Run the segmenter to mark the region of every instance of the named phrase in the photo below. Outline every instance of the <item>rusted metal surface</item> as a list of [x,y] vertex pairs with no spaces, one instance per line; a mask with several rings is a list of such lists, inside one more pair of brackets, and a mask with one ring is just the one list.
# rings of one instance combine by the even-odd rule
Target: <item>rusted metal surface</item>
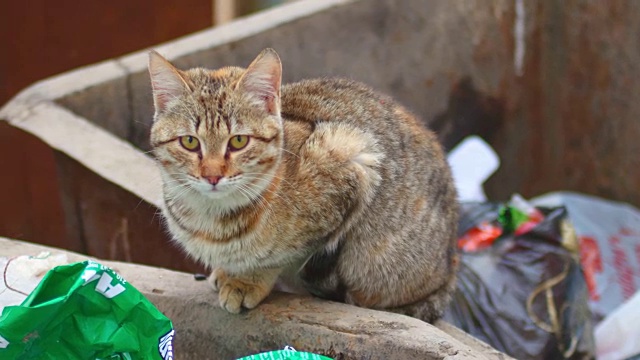
[[187,271],[204,271],[201,267],[190,261],[170,240],[162,225],[159,210],[121,187],[102,178],[66,155],[52,149],[36,137],[4,122],[0,123],[0,148],[15,156],[2,163],[4,181],[12,181],[1,191],[0,204],[0,232],[4,235],[79,252],[98,257],[172,268]]
[[172,0],[139,0],[134,2],[126,0],[116,0],[108,2],[92,1],[62,1],[54,3],[47,0],[32,0],[28,2],[16,1],[0,1],[0,55],[0,105],[7,101],[20,90],[35,81],[74,68],[131,52],[150,45],[169,40],[212,26],[212,0],[183,0],[178,7]]
[[97,257],[171,268],[188,272],[204,271],[201,267],[190,261],[182,251],[173,243],[164,228],[159,210],[119,186],[100,177],[63,153],[55,152],[56,161],[68,237],[67,241],[77,245],[78,251]]
[[[398,99],[436,131],[448,149],[469,133],[485,136],[501,157],[502,166],[486,186],[491,199],[501,200],[517,192],[529,197],[551,190],[575,190],[640,205],[640,194],[635,188],[640,179],[639,153],[640,113],[640,35],[640,2],[617,0],[607,2],[573,1],[521,1],[517,1],[379,0],[335,2],[318,12],[274,23],[262,31],[238,36],[231,34],[280,16],[277,11],[218,33],[212,30],[212,40],[222,35],[232,40],[222,43],[200,37],[194,50],[172,58],[178,67],[246,65],[260,49],[269,46],[277,48],[283,60],[285,82],[318,76],[344,76],[359,80]],[[105,182],[71,159],[56,154],[57,173],[66,222],[65,230],[55,234],[75,239],[71,248],[98,256],[182,268],[182,253],[170,245],[151,208],[136,214],[137,196],[117,194],[117,185]],[[89,86],[52,97],[51,101],[147,151],[153,107],[144,53],[112,62],[111,70],[117,73]],[[29,117],[24,109],[14,113]]]
[[64,218],[61,208],[61,197],[59,191],[54,155],[54,151],[45,143],[36,137],[4,122],[0,121],[0,236],[6,236],[39,242],[46,245],[59,246],[80,252],[81,250],[67,240]]
[[489,142],[493,140],[497,134],[498,130],[504,126],[505,118],[504,104],[499,99],[479,93],[474,87],[471,79],[466,78],[453,85],[449,98],[447,110],[437,116],[431,121],[430,128],[437,133],[445,149],[449,150],[461,141],[465,137],[472,134],[479,135]]
[[553,190],[573,190],[640,205],[640,192],[636,191],[640,179],[640,143],[636,140],[640,135],[640,82],[640,25],[637,20],[640,15],[640,3],[621,0],[603,2],[577,1],[542,1],[535,4],[527,35],[527,52],[524,76],[516,81],[513,93],[520,95],[509,118],[509,123],[495,143],[503,161],[503,167],[490,183],[490,194],[503,198],[516,191],[531,196]]

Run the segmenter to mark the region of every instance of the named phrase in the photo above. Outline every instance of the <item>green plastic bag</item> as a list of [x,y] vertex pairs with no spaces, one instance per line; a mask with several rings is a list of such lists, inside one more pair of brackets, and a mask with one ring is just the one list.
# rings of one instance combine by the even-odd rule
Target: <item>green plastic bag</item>
[[171,321],[162,314],[136,289],[111,269],[92,261],[86,261],[54,268],[47,273],[33,292],[18,306],[5,307],[0,318],[0,359],[79,359],[83,360],[150,359],[173,359],[173,348],[172,343],[174,332]]
[[331,358],[324,356],[312,353],[306,352],[299,352],[294,349],[290,347],[286,347],[284,350],[280,350],[267,352],[253,355],[241,358],[236,360],[332,360]]

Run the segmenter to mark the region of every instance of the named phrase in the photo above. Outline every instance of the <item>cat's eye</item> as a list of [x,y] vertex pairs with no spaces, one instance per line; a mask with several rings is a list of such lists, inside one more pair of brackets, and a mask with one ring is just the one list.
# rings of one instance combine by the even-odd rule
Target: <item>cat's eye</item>
[[199,150],[199,144],[200,146],[198,139],[192,136],[181,136],[179,140],[181,145],[186,149],[190,151],[195,151]]
[[229,149],[233,151],[237,151],[242,149],[247,146],[247,145],[249,141],[249,136],[245,135],[237,135],[232,137],[229,141]]

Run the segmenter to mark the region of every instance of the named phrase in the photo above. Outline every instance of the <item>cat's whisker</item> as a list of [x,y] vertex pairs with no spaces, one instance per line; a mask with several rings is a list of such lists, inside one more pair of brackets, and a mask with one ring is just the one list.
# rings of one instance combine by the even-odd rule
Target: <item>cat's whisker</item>
[[252,198],[240,187],[238,187],[238,191],[247,199],[251,207],[252,206],[253,206]]
[[134,213],[143,201],[145,199],[141,198],[140,200],[134,208],[133,212],[134,210]]
[[300,158],[300,156],[299,155],[292,152],[284,148],[279,148],[279,149],[292,155],[298,158]]
[[252,208],[260,204],[253,203],[255,198],[248,190],[241,186],[240,185],[237,189],[246,197],[249,203],[249,207],[250,205]]
[[183,184],[187,183],[187,179],[180,179],[175,178],[171,179],[164,181],[164,184],[172,184],[176,183]]
[[[261,196],[255,196],[249,197],[250,203],[254,206],[258,206],[262,209],[269,215],[264,218],[268,221],[275,216],[275,211],[270,203],[265,199]],[[252,190],[245,186],[242,185],[243,193],[247,193],[251,194],[254,193]],[[257,199],[257,203],[252,202],[255,199]]]
[[246,190],[253,194],[253,198],[257,199],[258,201],[263,202],[270,207],[272,207],[272,206],[264,197],[258,190],[250,186],[250,184],[245,184],[241,185],[241,187]]
[[[273,205],[260,194],[258,193],[257,189],[253,189],[249,184],[243,186],[246,190],[251,192],[255,194],[255,196],[258,200],[265,208],[269,210],[268,212],[273,214],[276,211],[273,209]],[[281,196],[275,192],[272,193],[277,197]]]
[[252,189],[258,196],[263,196],[259,193],[262,191],[268,191],[278,197],[280,197],[280,194],[275,190],[267,188],[263,188],[261,189],[255,184],[247,183],[249,184],[245,184],[245,186]]
[[248,188],[241,186],[237,189],[248,199],[249,203],[252,208],[259,207],[265,211],[269,215],[264,218],[268,221],[274,215],[274,211],[264,199],[265,198],[259,197],[257,198],[257,202],[253,202],[256,198],[255,196],[251,196],[252,194]]
[[260,180],[269,180],[269,177],[278,179],[288,184],[293,187],[293,184],[287,180],[283,177],[268,174],[264,173],[244,173],[244,175],[248,175]]
[[172,200],[180,198],[191,190],[191,187],[187,184],[180,184],[172,186],[172,189],[176,189],[179,190],[175,193],[170,192],[168,193],[165,192],[165,196],[168,200]]

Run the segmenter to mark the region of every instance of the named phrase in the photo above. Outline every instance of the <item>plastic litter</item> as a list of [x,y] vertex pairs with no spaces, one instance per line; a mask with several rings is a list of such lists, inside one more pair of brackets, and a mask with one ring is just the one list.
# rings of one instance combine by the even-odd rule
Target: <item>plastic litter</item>
[[567,192],[559,192],[544,195],[531,200],[539,206],[563,206],[567,208],[570,220],[574,227],[579,242],[581,261],[589,292],[589,302],[594,318],[598,322],[632,297],[640,288],[640,210],[628,204],[606,200],[591,196]]
[[331,358],[324,356],[312,353],[306,352],[300,352],[289,346],[288,346],[281,350],[273,351],[261,353],[241,358],[236,360],[332,360]]
[[83,359],[128,359],[173,359],[173,342],[174,331],[170,320],[161,313],[139,292],[119,275],[109,268],[92,261],[86,261],[68,265],[58,266],[48,272],[35,289],[21,304],[5,307],[0,316],[0,359]]
[[458,192],[459,201],[476,202],[483,202],[487,200],[482,185],[489,176],[495,172],[500,164],[499,158],[493,149],[480,137],[474,135],[466,138],[450,151],[447,157]]
[[597,355],[597,360],[618,360],[627,359],[635,355],[640,355],[640,321],[640,290],[630,299],[608,316],[600,323],[596,327],[595,332]]
[[497,229],[491,233],[496,237],[490,240],[485,231],[483,241],[476,241],[480,246],[469,248],[471,241],[459,243],[463,249],[457,289],[452,302],[445,314],[444,319],[499,350],[519,359],[574,359],[591,358],[595,356],[592,319],[588,304],[587,286],[581,271],[575,236],[564,208],[539,209],[533,207],[517,196],[508,204],[464,204],[460,226],[461,237],[468,236],[487,224]]

